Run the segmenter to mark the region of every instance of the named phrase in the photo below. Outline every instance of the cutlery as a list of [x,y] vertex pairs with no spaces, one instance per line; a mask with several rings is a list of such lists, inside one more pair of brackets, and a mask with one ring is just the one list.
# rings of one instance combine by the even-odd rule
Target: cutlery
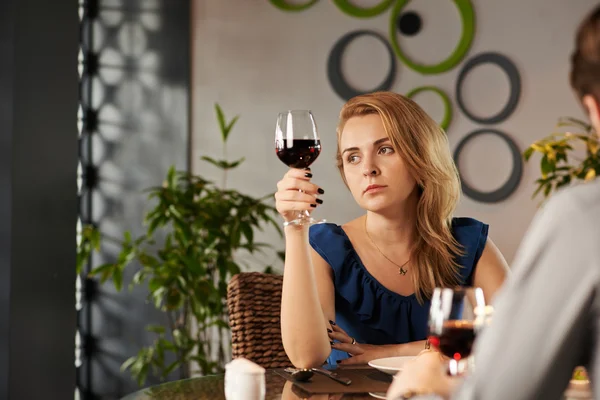
[[314,373],[318,373],[322,375],[326,376],[335,381],[339,383],[343,384],[347,386],[351,384],[351,379],[344,377],[339,376],[336,372],[329,371],[323,368],[300,369],[294,368],[286,368],[285,371],[289,373],[295,380],[302,381],[307,381],[312,377]]

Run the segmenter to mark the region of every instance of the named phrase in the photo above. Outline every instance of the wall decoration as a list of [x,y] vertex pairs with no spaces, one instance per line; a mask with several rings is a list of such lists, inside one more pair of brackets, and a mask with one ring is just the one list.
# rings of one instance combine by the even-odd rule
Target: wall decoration
[[286,0],[269,0],[273,5],[280,9],[285,11],[296,12],[302,11],[314,5],[318,0],[308,0],[306,3],[302,4],[287,3]]
[[473,8],[470,0],[454,0],[461,16],[462,24],[462,31],[461,38],[459,42],[451,55],[440,63],[431,65],[421,64],[409,58],[402,50],[398,41],[398,36],[396,32],[399,23],[398,18],[401,17],[401,12],[404,7],[410,0],[398,0],[392,11],[389,27],[390,27],[390,36],[392,47],[402,62],[410,68],[425,75],[428,74],[437,74],[445,72],[456,66],[466,55],[471,45],[474,36],[475,22],[475,18]]
[[371,36],[376,38],[382,42],[386,47],[390,56],[390,66],[388,74],[382,83],[375,88],[366,92],[376,91],[391,90],[396,74],[396,59],[393,51],[386,39],[386,38],[376,32],[368,30],[360,30],[350,32],[346,34],[336,42],[329,55],[328,59],[327,72],[329,81],[332,88],[342,99],[347,100],[360,94],[364,93],[364,91],[360,91],[353,88],[347,83],[342,70],[342,60],[345,49],[353,40],[360,36]]
[[[391,90],[395,82],[397,63],[396,57],[406,66],[423,75],[428,75],[444,73],[454,68],[464,60],[471,47],[475,32],[475,14],[471,0],[452,0],[459,11],[462,25],[461,38],[451,54],[444,60],[435,64],[423,64],[409,58],[403,51],[400,45],[400,36],[413,36],[421,32],[423,25],[423,17],[415,11],[405,10],[412,0],[381,0],[373,7],[361,7],[353,5],[351,0],[332,0],[338,9],[348,15],[358,18],[369,18],[381,14],[391,7],[389,26],[389,39],[372,30],[355,30],[345,34],[333,45],[327,60],[327,76],[332,89],[344,101],[361,94],[376,91]],[[496,124],[505,120],[513,113],[518,104],[521,91],[521,79],[515,64],[505,56],[494,52],[486,52],[474,56],[464,64],[456,83],[456,95],[459,108],[470,120],[483,125]],[[390,67],[381,84],[375,88],[364,91],[357,90],[348,83],[343,74],[342,59],[347,46],[356,38],[364,35],[375,37],[385,45],[390,56]],[[463,99],[462,88],[465,78],[472,69],[484,63],[492,63],[503,69],[510,81],[511,90],[509,98],[503,109],[491,117],[477,117],[466,108]],[[481,129],[470,133],[461,140],[454,153],[456,165],[465,144],[477,136],[484,134],[494,134],[501,137],[509,145],[513,158],[513,169],[510,177],[500,189],[488,193],[479,191],[463,181],[462,186],[464,194],[474,200],[489,203],[502,201],[513,193],[520,183],[523,167],[519,149],[515,142],[506,134],[494,129]],[[444,115],[439,126],[446,131],[450,126],[453,116],[452,103],[448,94],[438,87],[423,85],[408,91],[406,96],[411,98],[424,91],[431,91],[440,96],[444,106]],[[308,8],[318,0],[312,0],[302,5],[288,5],[285,0],[269,0],[275,5],[283,9],[297,11]]]
[[[496,124],[502,122],[512,114],[518,105],[521,91],[521,82],[519,73],[514,63],[505,56],[498,53],[489,52],[477,55],[468,61],[460,72],[459,76],[456,83],[456,97],[458,105],[462,112],[473,121],[483,124]],[[506,74],[510,83],[510,93],[509,98],[503,109],[496,114],[490,117],[477,117],[467,109],[464,102],[462,92],[462,88],[465,78],[472,69],[483,64],[494,64],[501,68]]]
[[370,18],[381,14],[387,10],[393,2],[395,0],[383,0],[375,6],[369,7],[362,7],[352,4],[351,0],[333,0],[334,4],[342,11],[348,15],[358,18]]
[[440,123],[440,127],[445,130],[448,128],[452,119],[452,109],[450,100],[447,94],[440,89],[436,87],[432,86],[423,86],[414,89],[407,93],[405,97],[412,98],[419,93],[426,91],[432,91],[440,96],[444,104],[444,117]]
[[[473,132],[464,137],[459,143],[454,152],[454,161],[460,173],[462,190],[465,195],[477,201],[485,203],[494,203],[502,201],[509,197],[518,187],[523,173],[523,162],[520,150],[514,141],[507,135],[499,130],[491,129],[481,129]],[[469,185],[464,179],[463,175],[460,171],[459,161],[461,153],[467,143],[476,137],[485,134],[491,134],[496,135],[506,142],[510,149],[512,156],[512,171],[508,179],[500,188],[490,192],[483,192],[476,189]]]
[[422,24],[422,20],[419,14],[415,12],[409,11],[401,14],[397,20],[397,29],[404,35],[409,36],[413,36],[417,34],[421,30]]

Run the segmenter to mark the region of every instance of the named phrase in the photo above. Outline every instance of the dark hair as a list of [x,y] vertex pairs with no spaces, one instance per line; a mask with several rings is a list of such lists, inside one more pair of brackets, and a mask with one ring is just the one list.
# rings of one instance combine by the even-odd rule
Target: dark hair
[[592,95],[600,101],[600,7],[596,7],[586,18],[581,24],[577,33],[575,47],[574,51],[571,58],[571,72],[570,77],[571,85],[580,97],[587,95]]

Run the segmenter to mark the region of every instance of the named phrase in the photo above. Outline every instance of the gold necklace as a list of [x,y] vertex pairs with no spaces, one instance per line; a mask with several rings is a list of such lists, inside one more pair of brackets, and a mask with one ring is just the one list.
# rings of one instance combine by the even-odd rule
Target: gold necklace
[[393,261],[384,254],[376,244],[371,237],[368,232],[366,225],[366,223],[367,219],[365,215],[365,219],[364,228],[365,232],[370,241],[383,257],[386,259],[391,263],[398,267],[399,269],[398,271],[400,275],[406,275],[407,271],[407,270],[403,267],[407,265],[410,260],[410,257],[404,264],[400,265]]

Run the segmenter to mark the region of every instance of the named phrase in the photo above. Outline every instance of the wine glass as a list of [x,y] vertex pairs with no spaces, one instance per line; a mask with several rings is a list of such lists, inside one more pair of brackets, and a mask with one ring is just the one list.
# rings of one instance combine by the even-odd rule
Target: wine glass
[[481,288],[464,287],[462,288],[435,288],[432,296],[429,317],[429,342],[443,354],[450,358],[448,371],[451,376],[459,376],[465,368],[464,362],[471,354],[474,341],[481,324],[481,318],[463,316],[465,302],[470,301],[477,316],[480,310],[485,310],[485,301],[483,292]]
[[[307,168],[314,162],[321,152],[321,145],[314,117],[310,110],[290,110],[278,114],[275,137],[275,146],[276,152],[279,158],[283,163],[292,168]],[[294,220],[284,223],[285,226],[292,224],[298,225],[307,224],[323,223],[326,220],[316,220],[312,218],[307,210],[297,212],[297,216]]]

